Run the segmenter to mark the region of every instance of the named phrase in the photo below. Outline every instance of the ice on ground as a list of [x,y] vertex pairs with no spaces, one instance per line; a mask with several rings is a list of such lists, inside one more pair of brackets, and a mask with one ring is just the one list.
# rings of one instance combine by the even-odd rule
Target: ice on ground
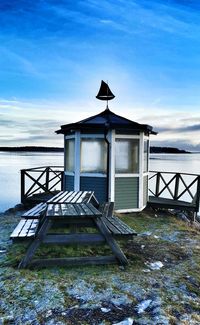
[[152,270],[158,270],[164,266],[164,265],[161,261],[158,261],[154,262],[151,263],[147,262],[145,264]]
[[140,314],[144,312],[150,305],[152,301],[151,299],[146,299],[148,300],[145,300],[140,303],[136,306],[137,313]]
[[133,323],[133,319],[131,318],[127,318],[129,319],[126,319],[120,322],[112,324],[115,325],[132,325]]

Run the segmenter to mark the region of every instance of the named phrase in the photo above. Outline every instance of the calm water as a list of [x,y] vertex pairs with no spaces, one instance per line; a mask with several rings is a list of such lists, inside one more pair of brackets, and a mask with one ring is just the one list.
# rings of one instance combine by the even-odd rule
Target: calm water
[[[20,169],[24,169],[33,167],[48,166],[63,166],[63,153],[14,153],[0,152],[0,211],[4,211],[9,208],[19,203],[20,203]],[[200,154],[181,155],[171,154],[164,154],[160,155],[156,154],[152,154],[150,161],[150,170],[161,171],[167,171],[182,172],[200,174]]]
[[193,154],[161,154],[163,155],[155,154],[151,154],[150,165],[150,170],[161,171],[182,172],[189,173],[200,174],[200,153],[197,153]]
[[0,152],[0,211],[4,211],[9,208],[21,202],[20,201],[20,169],[27,169],[32,167],[49,166],[63,166],[63,153],[34,153],[30,152],[24,153],[15,152],[17,153]]

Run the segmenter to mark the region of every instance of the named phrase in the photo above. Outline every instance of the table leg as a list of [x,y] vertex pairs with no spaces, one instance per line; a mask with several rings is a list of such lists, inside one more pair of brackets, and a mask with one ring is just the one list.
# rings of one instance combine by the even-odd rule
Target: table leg
[[110,247],[115,256],[122,265],[127,265],[128,263],[128,261],[122,250],[121,250],[119,246],[112,236],[107,228],[102,221],[101,218],[96,218],[95,221],[96,225],[100,232],[100,233],[104,235],[106,241]]
[[28,264],[32,258],[35,252],[42,242],[48,230],[51,226],[52,222],[48,219],[46,217],[38,232],[35,238],[28,248],[26,254],[20,263],[18,267],[19,269],[21,268],[25,268]]

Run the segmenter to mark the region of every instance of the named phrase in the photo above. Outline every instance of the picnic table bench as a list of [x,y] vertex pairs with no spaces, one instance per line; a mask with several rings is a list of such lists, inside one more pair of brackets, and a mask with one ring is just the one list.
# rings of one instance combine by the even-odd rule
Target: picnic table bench
[[25,218],[21,219],[16,227],[10,236],[10,238],[14,241],[22,239],[29,239],[34,237],[38,228],[39,224],[39,220],[37,219],[23,219]]
[[113,215],[114,209],[114,202],[106,202],[100,207],[100,211],[102,211],[102,220],[105,225],[108,229],[110,233],[114,236],[122,239],[123,238],[131,238],[137,234],[134,230],[122,221],[117,217]]
[[[62,191],[45,203],[38,205],[24,214],[22,219],[11,235],[11,239],[31,238],[32,240],[23,259],[19,264],[19,268],[27,267],[29,264],[33,266],[36,265],[44,266],[55,265],[68,265],[95,264],[118,263],[126,265],[128,262],[126,257],[113,237],[124,238],[131,237],[137,234],[118,218],[113,216],[114,202],[107,203],[99,207],[98,201],[95,197],[93,192],[89,191],[81,192],[72,192]],[[42,244],[53,244],[70,245],[74,244],[85,245],[93,245],[107,243],[114,255],[102,256],[72,257],[62,258],[48,258],[31,261],[38,247]],[[51,233],[53,225],[66,230],[66,227],[69,227],[69,232]],[[95,232],[85,232],[87,231],[77,232],[82,227],[91,227],[95,229]]]
[[39,219],[40,219],[42,215],[44,215],[47,205],[46,203],[40,203],[31,209],[25,212],[22,216],[22,218],[10,236],[10,238],[14,241],[15,241],[23,239],[29,239],[35,237],[39,224]]
[[[47,203],[40,203],[35,206],[31,209],[30,209],[23,214],[22,215],[22,219],[14,230],[10,236],[10,238],[14,241],[35,237],[39,224],[39,220],[45,214],[47,207]],[[70,204],[81,202],[85,202],[92,201],[94,205],[98,205],[98,202],[94,196],[92,191],[81,191],[77,192],[73,191],[60,191],[60,192],[50,199],[47,201],[53,204],[59,203],[57,202],[64,203],[72,203]]]

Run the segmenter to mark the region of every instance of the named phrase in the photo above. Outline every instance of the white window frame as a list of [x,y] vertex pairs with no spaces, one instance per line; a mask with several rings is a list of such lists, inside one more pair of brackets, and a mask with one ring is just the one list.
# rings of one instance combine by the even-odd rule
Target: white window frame
[[[74,159],[74,172],[72,172],[66,171],[66,156],[65,158],[66,152],[66,140],[74,140],[74,142],[75,142],[75,134],[71,135],[67,135],[67,137],[65,134],[64,139],[64,175],[74,176],[75,172],[75,156]],[[74,148],[75,148],[76,143],[74,143]]]
[[86,172],[81,172],[80,175],[84,177],[84,176],[87,177],[106,177],[107,175],[107,173],[100,173]]
[[[80,178],[81,176],[90,177],[107,177],[107,173],[96,173],[82,172],[82,174],[80,170],[81,168],[81,139],[103,139],[105,138],[103,134],[81,134],[80,131],[75,131],[75,133],[71,135],[66,135],[63,140],[67,140],[74,139],[75,143],[75,147],[74,154],[75,155],[74,160],[74,172],[70,172],[66,171],[66,161],[64,158],[64,174],[70,176],[74,176],[74,190],[79,192],[80,188]],[[65,151],[66,154],[66,141],[64,141]]]
[[148,163],[148,167],[147,171],[143,171],[143,173],[144,175],[149,173],[149,165],[150,151],[150,137],[146,136],[144,136],[143,143],[143,160],[144,158],[144,141],[149,141],[149,145],[147,149],[147,153]]
[[[143,163],[144,137],[144,132],[140,132],[140,134],[138,135],[125,135],[115,134],[113,148],[115,145],[115,143],[117,139],[128,139],[126,140],[133,139],[138,139],[139,141],[139,172],[137,173],[116,173],[115,170],[115,165],[114,168],[114,174],[115,172],[114,179],[114,186],[112,186],[111,196],[114,200],[115,199],[114,195],[115,189],[115,178],[120,177],[126,177],[139,178],[139,183],[138,204],[138,208],[130,209],[125,209],[119,210],[117,211],[123,213],[128,212],[132,212],[141,211],[143,210],[145,206],[143,203],[143,176],[145,175],[149,173],[146,173],[143,175]],[[112,152],[112,156],[111,160],[115,160],[115,153],[113,154]]]
[[[96,140],[101,139],[99,140],[105,139],[105,136],[102,134],[81,134],[80,139],[80,149],[79,156],[81,156],[81,140],[84,139],[98,139]],[[80,161],[79,168],[80,172],[80,176],[93,177],[107,177],[107,172],[103,173],[87,172],[81,172],[81,158]]]
[[[146,140],[149,141],[148,152],[147,159],[148,157],[148,169],[145,173],[143,170],[143,177],[142,181],[146,175],[149,179],[149,170],[150,160],[149,162],[150,156],[150,136],[148,136],[144,135],[144,141]],[[148,193],[149,193],[147,188],[147,201],[149,196]],[[143,206],[145,209],[145,205],[143,201]],[[143,150],[144,152],[144,147]],[[144,146],[144,142],[143,143]]]
[[140,144],[141,139],[141,135],[121,135],[117,134],[116,136],[115,134],[115,139],[114,144],[115,146],[116,140],[121,139],[127,139],[127,140],[131,139],[135,140],[133,139],[139,140],[139,172],[137,173],[116,173],[115,171],[115,177],[138,177],[140,174],[140,161],[141,157],[140,155],[141,153],[140,148],[141,142]]

